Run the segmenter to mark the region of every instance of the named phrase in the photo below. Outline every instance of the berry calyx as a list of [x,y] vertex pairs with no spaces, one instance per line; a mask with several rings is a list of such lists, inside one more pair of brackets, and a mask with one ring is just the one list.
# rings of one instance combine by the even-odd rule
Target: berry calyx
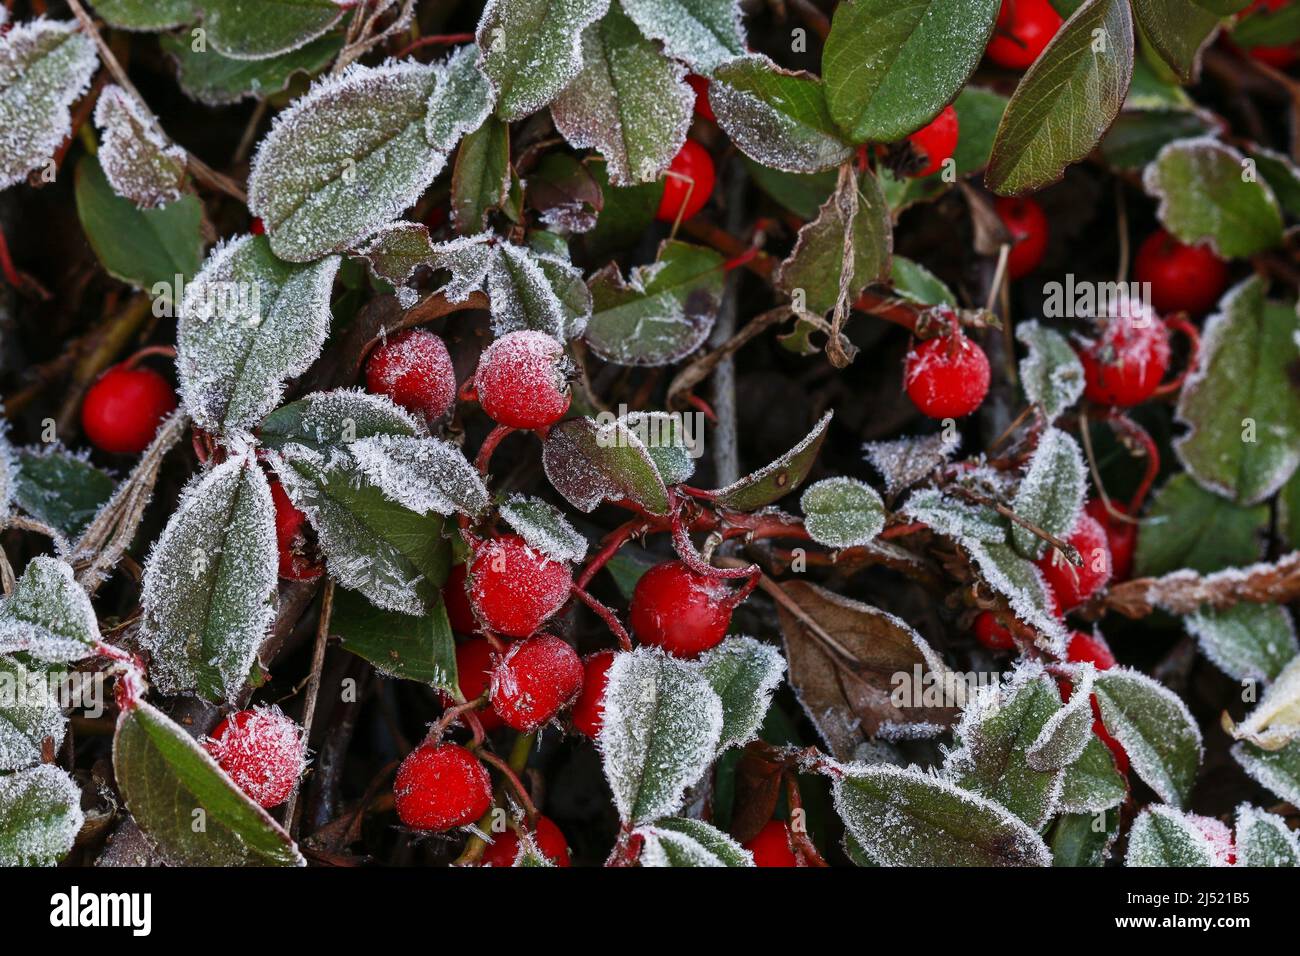
[[1212,252],[1207,245],[1185,245],[1163,230],[1157,230],[1142,243],[1134,261],[1134,278],[1139,282],[1150,283],[1151,304],[1159,313],[1186,312],[1196,315],[1204,314],[1214,308],[1228,285],[1229,277],[1227,264]]
[[506,724],[519,731],[530,732],[551,720],[563,708],[572,702],[581,690],[583,677],[583,665],[577,654],[567,642],[553,635],[541,634],[512,646],[491,676],[491,697],[493,708]]
[[476,617],[491,631],[511,637],[528,637],[567,602],[572,586],[572,574],[567,564],[555,561],[528,546],[522,537],[507,535],[490,539],[481,545],[471,561],[469,571],[469,599]]
[[106,370],[86,393],[81,410],[82,430],[93,445],[103,451],[116,454],[138,454],[148,447],[163,419],[177,407],[177,398],[170,384],[159,373],[147,368],[132,368],[119,364]]
[[1098,520],[1086,513],[1081,514],[1066,542],[1074,546],[1083,558],[1083,565],[1077,568],[1052,547],[1036,562],[1042,573],[1062,610],[1069,610],[1083,603],[1103,587],[1111,578],[1112,560],[1105,532]]
[[664,190],[656,215],[657,220],[671,223],[688,220],[698,213],[709,200],[715,186],[715,173],[713,161],[707,150],[689,138],[671,162],[664,177]]
[[570,391],[567,379],[568,365],[560,342],[546,333],[533,330],[522,330],[509,333],[493,341],[481,355],[475,377],[475,390],[483,411],[497,423],[513,428],[534,429],[546,427],[561,419],[570,405]]
[[[563,833],[555,823],[547,817],[538,815],[532,836],[537,848],[545,858],[558,867],[569,867],[571,863],[569,847]],[[513,830],[508,830],[493,837],[493,842],[484,850],[480,865],[499,868],[512,867],[518,857],[521,841],[519,835]]]
[[[1124,520],[1110,513],[1101,499],[1092,499],[1086,506],[1085,511],[1101,524],[1105,532],[1112,559],[1112,581],[1118,582],[1126,580],[1131,577],[1139,527],[1136,523]],[[1112,506],[1117,510],[1124,511],[1116,503],[1112,502]]]
[[205,749],[238,787],[262,808],[273,808],[288,799],[306,765],[306,744],[301,727],[275,706],[264,706],[237,712],[221,721],[203,742]]
[[695,74],[689,74],[686,78],[687,82],[695,93],[694,110],[695,114],[708,121],[716,123],[716,117],[708,98],[709,80],[705,77]]
[[1027,198],[999,197],[995,203],[995,211],[1010,235],[1013,242],[1008,254],[1007,271],[1011,280],[1017,280],[1035,271],[1044,260],[1050,231],[1047,218],[1042,208],[1035,200]]
[[[475,636],[457,643],[455,653],[458,687],[462,696],[467,702],[478,698],[489,688],[492,672],[497,662],[491,643],[485,637]],[[500,716],[490,704],[477,710],[476,714],[484,730],[489,732],[501,726],[503,722]],[[451,696],[443,694],[442,698],[445,706],[451,706]]]
[[986,50],[987,57],[996,64],[1005,68],[1019,70],[1027,69],[1049,44],[1064,22],[1048,0],[1003,0],[993,36]]
[[1010,631],[999,623],[995,615],[988,611],[983,611],[975,619],[973,627],[976,638],[980,644],[989,649],[998,651],[1009,650],[1015,648],[1015,641]]
[[471,606],[467,591],[468,563],[461,563],[452,567],[441,590],[444,604],[450,626],[454,632],[461,634],[474,634],[479,627]]
[[791,846],[791,830],[786,822],[778,820],[772,820],[765,824],[761,830],[750,840],[742,845],[753,854],[755,867],[795,867],[799,865],[798,859]]
[[978,409],[988,392],[990,380],[990,369],[987,357],[982,349],[959,331],[951,335],[929,339],[916,344],[906,357],[904,381],[908,396],[920,411],[928,417],[939,419],[963,417]]
[[492,802],[491,779],[484,765],[469,750],[454,744],[424,744],[413,751],[403,760],[397,772],[394,787],[394,802],[396,811],[403,824],[410,828],[440,832],[475,822],[487,812]]
[[1091,401],[1109,406],[1129,407],[1142,403],[1153,395],[1169,368],[1171,352],[1168,327],[1153,312],[1138,301],[1126,298],[1120,302],[1117,315],[1100,320],[1100,331],[1096,338],[1080,340],[1077,350],[1085,373],[1085,396]]
[[583,660],[583,677],[581,691],[571,710],[571,717],[573,728],[593,741],[598,735],[603,721],[603,699],[608,681],[608,671],[614,659],[614,652],[606,650],[593,653]]
[[424,329],[414,328],[403,331],[377,346],[371,353],[366,364],[366,384],[368,392],[386,395],[399,405],[431,422],[441,418],[455,405],[457,386],[454,369],[446,346],[440,337]]
[[630,621],[633,632],[641,643],[657,646],[675,656],[689,658],[717,645],[725,636],[734,606],[734,594],[723,580],[697,574],[680,561],[668,561],[652,567],[637,582],[630,604]]
[[958,144],[959,134],[959,122],[955,108],[949,105],[928,124],[907,137],[915,150],[924,160],[924,165],[911,175],[916,178],[929,176],[939,171],[946,160],[952,157]]
[[311,580],[323,574],[323,565],[311,556],[311,545],[306,532],[306,515],[295,507],[279,480],[271,480],[269,484],[275,511],[275,525],[278,553],[278,573],[280,577],[292,580]]

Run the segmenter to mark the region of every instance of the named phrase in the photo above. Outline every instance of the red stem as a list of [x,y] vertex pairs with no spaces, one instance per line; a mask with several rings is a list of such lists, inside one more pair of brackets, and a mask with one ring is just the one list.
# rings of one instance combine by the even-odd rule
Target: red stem
[[1127,512],[1132,518],[1137,516],[1159,473],[1161,461],[1158,449],[1150,434],[1139,424],[1124,413],[1113,409],[1107,417],[1108,421],[1116,431],[1143,448],[1147,463],[1144,475],[1127,508]]
[[410,44],[396,55],[395,59],[401,59],[409,55],[418,49],[432,45],[440,45],[447,46],[475,41],[474,33],[461,33],[459,34],[431,35],[420,38]]
[[522,782],[508,763],[489,751],[480,749],[476,753],[480,759],[490,764],[501,772],[517,795],[524,808],[527,819],[530,825],[535,825],[539,813]]
[[487,476],[490,460],[497,447],[505,437],[515,431],[514,427],[503,425],[496,425],[484,441],[475,460],[475,465],[482,475]]
[[1201,343],[1199,330],[1189,321],[1184,313],[1178,313],[1164,320],[1168,328],[1183,334],[1189,341],[1189,353],[1186,364],[1181,374],[1171,381],[1160,385],[1153,393],[1153,397],[1164,397],[1178,392],[1182,387],[1186,379],[1198,366]]
[[630,636],[614,612],[597,599],[575,583],[572,587],[572,593],[585,604],[603,620],[618,640],[621,650],[629,651],[633,648]]

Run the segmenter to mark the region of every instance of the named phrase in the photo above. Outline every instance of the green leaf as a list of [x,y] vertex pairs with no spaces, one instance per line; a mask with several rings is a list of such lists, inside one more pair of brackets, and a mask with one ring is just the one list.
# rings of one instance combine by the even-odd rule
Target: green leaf
[[1277,750],[1269,751],[1248,742],[1239,743],[1230,750],[1233,757],[1252,779],[1270,790],[1280,798],[1294,804],[1300,803],[1300,740],[1295,740]]
[[330,624],[331,635],[341,638],[345,649],[369,661],[382,673],[393,678],[417,681],[447,692],[455,696],[459,694],[454,639],[441,598],[437,599],[428,613],[416,616],[378,609],[363,596],[354,591],[338,590],[335,595]]
[[351,442],[380,435],[399,435],[416,436],[424,434],[424,430],[410,414],[382,396],[369,395],[360,391],[339,390],[330,392],[318,392],[279,408],[264,419],[259,435],[268,449],[282,451],[291,446],[298,446],[326,458],[335,450]]
[[1167,803],[1180,807],[1186,802],[1199,766],[1202,750],[1200,730],[1181,699],[1162,685],[1139,672],[1126,668],[1115,668],[1098,675],[1094,686],[1104,726],[1125,750],[1137,775]]
[[209,41],[218,52],[233,58],[254,60],[270,58],[300,48],[329,30],[343,17],[344,9],[334,0],[259,0],[255,4],[249,0],[200,0],[204,11],[203,24]]
[[75,174],[75,190],[78,215],[89,242],[107,272],[124,282],[143,289],[153,289],[159,296],[170,296],[177,274],[188,280],[199,269],[203,252],[202,222],[203,208],[197,197],[190,194],[159,209],[138,209],[135,204],[114,192],[95,157],[86,156],[78,163]]
[[1300,464],[1300,391],[1291,372],[1300,358],[1300,322],[1294,305],[1266,301],[1266,280],[1256,275],[1231,290],[1220,303],[1220,312],[1206,322],[1199,368],[1184,387],[1176,411],[1178,419],[1192,431],[1174,441],[1175,453],[1194,479],[1205,488],[1247,506],[1261,502],[1279,490]]
[[201,746],[166,716],[140,700],[120,713],[113,745],[113,767],[117,785],[135,821],[170,864],[181,866],[306,865],[290,837],[268,814],[239,790]]
[[1277,201],[1267,183],[1243,176],[1246,160],[1238,150],[1207,137],[1168,143],[1143,173],[1144,190],[1159,201],[1157,215],[1163,226],[1187,245],[1206,242],[1223,258],[1245,257],[1276,247],[1282,240],[1283,222]]
[[281,113],[254,157],[248,183],[250,213],[262,219],[274,254],[290,261],[307,262],[352,246],[398,216],[419,197],[444,166],[445,154],[429,145],[425,135],[426,114],[440,70],[408,61],[373,68],[353,66],[340,77],[321,82]]
[[1125,863],[1126,867],[1209,867],[1214,865],[1214,854],[1207,839],[1193,821],[1174,808],[1153,804],[1143,809],[1131,827]]
[[1197,640],[1204,654],[1222,671],[1236,680],[1272,681],[1299,650],[1293,622],[1286,608],[1279,605],[1242,603],[1222,610],[1205,607],[1185,619],[1186,628]]
[[390,500],[402,505],[417,515],[432,513],[449,516],[458,512],[476,518],[487,509],[489,501],[487,489],[479,472],[469,463],[460,447],[450,442],[425,436],[377,435],[350,442],[348,449],[360,472]]
[[747,45],[738,0],[618,0],[620,5],[647,38],[663,42],[665,55],[684,61],[698,74],[708,75],[723,62],[746,53]]
[[669,509],[667,491],[652,459],[640,439],[619,420],[601,423],[589,418],[578,418],[562,422],[552,428],[543,444],[543,468],[552,486],[580,511],[590,512],[603,501],[628,499],[636,502],[653,514],[665,515]]
[[480,68],[479,48],[474,44],[467,44],[458,48],[439,65],[434,91],[429,100],[425,126],[426,141],[435,149],[442,152],[450,152],[465,135],[481,127],[492,113],[496,95],[489,80]]
[[1053,421],[1081,397],[1084,385],[1084,371],[1077,354],[1063,335],[1032,320],[1018,324],[1015,337],[1028,348],[1018,367],[1022,386],[1028,401],[1041,407],[1048,420]]
[[42,761],[44,741],[49,738],[55,752],[63,743],[67,721],[43,673],[30,669],[16,658],[0,656],[0,771],[15,771],[38,765]]
[[958,304],[956,298],[946,284],[923,265],[900,255],[893,255],[891,263],[891,280],[895,294],[899,295],[908,300],[923,305],[948,305],[955,308]]
[[182,492],[181,501],[149,555],[142,587],[143,623],[138,639],[153,654],[150,675],[157,688],[168,695],[193,690],[215,702],[231,702],[241,689],[274,616],[278,564],[274,508],[268,481],[252,457],[233,457],[192,480]]
[[[1013,511],[1054,536],[1065,538],[1072,532],[1081,514],[1087,489],[1087,471],[1080,448],[1069,433],[1050,427],[1041,436],[1013,502]],[[1019,552],[1032,559],[1040,559],[1048,547],[1047,542],[1016,523],[1012,528],[1012,541]]]
[[633,831],[645,840],[639,862],[642,867],[746,867],[754,865],[752,855],[728,835],[702,820],[687,818],[665,818]]
[[724,290],[723,256],[711,249],[677,240],[666,240],[660,247],[656,263],[634,268],[625,282],[616,263],[611,263],[591,277],[592,315],[584,332],[584,340],[601,359],[623,365],[658,366],[678,361],[700,348],[712,329]]
[[555,561],[577,563],[584,560],[588,547],[587,539],[571,525],[559,509],[538,498],[514,494],[499,505],[499,514],[529,546]]
[[607,258],[615,250],[622,250],[636,241],[651,227],[664,192],[665,184],[663,180],[631,187],[618,187],[610,184],[603,160],[593,159],[586,164],[602,191],[602,207],[598,215],[595,227],[583,237],[584,244],[591,255]]
[[81,791],[67,772],[52,764],[42,764],[18,773],[0,776],[0,867],[48,866],[59,862],[71,849],[85,819],[80,807]]
[[998,0],[849,0],[837,6],[823,54],[823,68],[831,116],[855,143],[897,141],[927,124],[958,94],[978,64],[991,37],[998,10]]
[[1091,734],[1079,758],[1065,770],[1058,809],[1073,814],[1086,814],[1091,819],[1098,813],[1119,806],[1128,796],[1127,780],[1116,768],[1112,752],[1096,734]]
[[819,209],[834,190],[838,179],[838,172],[834,169],[828,169],[818,173],[791,173],[773,169],[742,155],[746,170],[758,186],[773,200],[802,219],[809,220],[816,218]]
[[1120,826],[1120,814],[1116,811],[1105,812],[1100,821],[1097,814],[1064,814],[1059,817],[1052,831],[1051,844],[1054,867],[1102,867],[1109,857],[1110,849],[1118,835]]
[[93,0],[94,11],[110,26],[121,29],[140,31],[157,31],[166,30],[192,22],[196,15],[194,0]]
[[293,78],[300,73],[313,76],[321,72],[342,49],[343,37],[336,35],[323,36],[296,50],[269,59],[255,60],[237,59],[223,55],[211,48],[195,49],[195,44],[188,35],[164,34],[158,38],[161,48],[175,60],[181,89],[191,98],[210,106],[230,104],[251,97],[264,100],[288,89]]
[[1169,66],[1173,68],[1183,82],[1191,82],[1199,71],[1200,52],[1209,42],[1219,24],[1219,17],[1189,0],[1133,0],[1133,13],[1142,32]]
[[1018,618],[1037,629],[1043,637],[1039,642],[1040,646],[1063,649],[1067,636],[1067,631],[1056,615],[1055,605],[1041,572],[1034,563],[1026,559],[1007,544],[962,539],[962,545],[974,560],[982,578],[988,586],[1008,599],[1010,606]]
[[817,482],[807,488],[801,497],[800,506],[805,516],[805,528],[814,541],[831,548],[848,548],[867,544],[879,535],[885,524],[885,506],[878,493],[866,483],[846,477],[836,477]]
[[1259,173],[1268,184],[1284,211],[1291,216],[1300,215],[1300,167],[1286,154],[1260,147],[1250,150],[1249,156],[1255,163]]
[[811,74],[784,70],[763,55],[752,55],[727,62],[717,68],[709,88],[709,99],[719,126],[745,155],[770,168],[792,172],[812,173],[841,164],[852,156],[852,148],[842,140],[829,112],[822,80]]
[[645,446],[660,476],[666,485],[680,484],[689,480],[693,475],[695,457],[702,453],[702,435],[699,428],[687,429],[683,413],[649,412],[630,412],[622,418],[623,424],[634,432]]
[[699,658],[700,671],[718,695],[722,705],[723,724],[718,747],[719,751],[735,746],[742,746],[757,735],[770,704],[772,695],[785,670],[785,660],[774,646],[746,636],[729,637]]
[[355,254],[366,259],[375,278],[392,286],[399,303],[404,308],[410,308],[419,301],[420,293],[408,284],[420,267],[430,265],[438,251],[430,236],[428,227],[421,223],[399,220],[381,228],[365,243],[355,250]]
[[850,833],[874,862],[887,866],[1049,866],[1051,854],[1036,832],[998,803],[911,768],[879,765],[867,767],[849,767],[849,772],[832,783],[834,804]]
[[115,84],[108,84],[100,92],[92,119],[102,134],[97,157],[106,177],[116,193],[143,208],[158,208],[181,199],[187,171],[188,157],[184,150],[176,146],[160,131],[156,118],[134,97]]
[[779,458],[760,469],[713,493],[716,503],[738,511],[753,511],[775,502],[800,486],[810,471],[822,444],[833,413],[827,411],[806,437]]
[[47,446],[41,450],[19,449],[16,453],[19,469],[14,488],[14,498],[17,504],[32,517],[57,530],[70,540],[76,539],[111,495],[115,487],[115,480],[79,455],[56,446]]
[[1242,804],[1237,810],[1235,843],[1238,857],[1237,865],[1247,867],[1300,867],[1300,839],[1287,825],[1285,819],[1247,804]]
[[1266,503],[1246,509],[1202,488],[1188,474],[1176,474],[1156,493],[1146,517],[1142,522],[1135,555],[1135,576],[1157,576],[1185,568],[1202,573],[1211,573],[1227,567],[1248,565],[1260,560],[1270,512]]
[[55,558],[41,555],[31,559],[10,595],[0,600],[0,653],[21,651],[48,662],[67,662],[80,660],[91,655],[99,641],[99,630],[95,612],[86,593],[76,581],[71,566]]
[[1001,121],[985,178],[988,187],[1001,195],[1021,195],[1036,191],[1062,178],[1066,167],[1090,154],[1119,113],[1131,81],[1134,52],[1133,25],[1128,0],[1087,0],[1065,24],[1020,82]]
[[490,115],[481,127],[465,136],[461,143],[453,169],[451,202],[452,220],[460,233],[473,233],[484,229],[490,212],[500,208],[505,204],[510,178],[510,156],[509,125]]

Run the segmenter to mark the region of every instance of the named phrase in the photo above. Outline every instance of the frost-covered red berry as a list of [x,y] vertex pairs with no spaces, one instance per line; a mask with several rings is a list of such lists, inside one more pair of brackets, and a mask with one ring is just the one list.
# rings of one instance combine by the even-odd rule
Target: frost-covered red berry
[[471,605],[478,619],[491,631],[511,637],[528,637],[567,602],[572,586],[572,575],[568,564],[555,561],[527,545],[522,537],[506,534],[484,542],[473,556],[469,572],[469,595]]
[[957,146],[959,137],[959,122],[955,108],[949,104],[937,117],[924,127],[908,136],[908,140],[925,161],[925,165],[911,175],[919,178],[931,175],[939,171],[946,160],[953,156]]
[[1086,601],[1111,579],[1112,561],[1105,532],[1098,521],[1085,512],[1081,514],[1073,530],[1065,540],[1077,549],[1083,560],[1083,567],[1076,567],[1052,547],[1036,562],[1060,606],[1063,610],[1070,610]]
[[443,339],[431,332],[419,327],[403,331],[375,347],[366,363],[366,386],[371,393],[386,395],[399,405],[431,421],[442,418],[453,406],[456,398],[457,384],[452,362]]
[[204,742],[205,749],[238,787],[261,807],[270,808],[283,803],[291,794],[306,765],[306,744],[301,727],[276,707],[270,706],[240,711],[221,721]]
[[[458,685],[461,695],[467,701],[476,699],[489,689],[492,671],[496,664],[493,647],[485,637],[475,636],[457,643],[455,654]],[[491,731],[502,725],[502,719],[490,704],[475,711],[484,731]],[[445,705],[451,705],[451,698],[444,694],[443,701]]]
[[670,223],[678,221],[679,214],[682,221],[688,220],[700,211],[709,200],[715,186],[715,174],[713,160],[706,149],[692,140],[686,140],[682,148],[673,159],[664,178],[664,190],[656,215],[657,220]]
[[[541,854],[557,867],[569,867],[571,863],[569,847],[563,833],[555,823],[547,817],[538,815],[535,828],[532,832],[533,840]],[[519,836],[513,829],[493,836],[493,841],[485,850],[481,859],[482,865],[501,868],[512,867],[518,855],[521,841]]]
[[791,832],[789,827],[784,821],[771,820],[752,839],[742,845],[753,854],[755,867],[798,867],[798,859],[791,847]]
[[1035,271],[1044,260],[1050,231],[1047,218],[1041,206],[1033,199],[1025,198],[999,197],[995,204],[995,210],[1011,237],[1012,243],[1008,256],[1007,269],[1009,277],[1013,280],[1017,280]]
[[[1088,502],[1085,511],[1101,524],[1105,532],[1112,559],[1112,581],[1118,582],[1126,580],[1131,576],[1138,535],[1138,524],[1132,521],[1127,521],[1110,513],[1101,499],[1093,499]],[[1112,502],[1112,507],[1122,511],[1116,503]]]
[[1155,313],[1135,300],[1123,299],[1117,310],[1118,314],[1101,321],[1099,333],[1095,338],[1080,339],[1078,353],[1085,372],[1085,396],[1091,401],[1111,406],[1130,407],[1148,400],[1158,387],[1169,367],[1171,353],[1168,329]]
[[453,631],[462,634],[471,634],[477,631],[478,624],[469,601],[467,590],[468,563],[453,565],[442,588],[442,596],[449,623]]
[[603,717],[603,699],[608,682],[608,671],[614,659],[614,651],[597,651],[583,660],[583,678],[581,691],[571,710],[572,723],[575,730],[593,740],[599,735]]
[[1108,670],[1116,666],[1116,659],[1104,641],[1099,637],[1080,631],[1074,631],[1067,646],[1066,660],[1073,663],[1087,662],[1092,664],[1099,670]]
[[556,422],[567,412],[570,401],[570,391],[567,379],[567,364],[561,343],[550,335],[534,330],[521,330],[509,333],[495,340],[481,355],[475,378],[475,390],[483,411],[497,423],[514,428],[529,429],[543,428]]
[[986,50],[987,57],[996,64],[1009,69],[1026,70],[1049,44],[1064,22],[1048,0],[1003,0],[993,37]]
[[323,566],[309,555],[310,544],[306,534],[306,515],[295,507],[279,481],[271,480],[269,484],[275,511],[275,524],[279,563],[278,572],[280,577],[293,580],[311,580],[323,574]]
[[118,365],[105,371],[86,393],[81,410],[82,430],[93,445],[103,451],[118,454],[137,454],[148,447],[163,419],[177,407],[177,398],[170,384],[159,373],[147,368],[134,368]]
[[657,646],[678,657],[692,657],[717,645],[725,636],[735,604],[735,595],[724,580],[697,574],[680,561],[669,561],[657,565],[645,572],[636,584],[630,605],[630,622],[634,633],[641,643]]
[[410,828],[440,832],[475,822],[490,808],[492,800],[491,779],[484,765],[465,748],[454,744],[424,744],[413,751],[403,760],[397,772],[394,787],[395,809],[403,824]]
[[694,109],[695,114],[708,121],[716,123],[716,117],[708,99],[709,80],[705,77],[695,74],[690,74],[685,78],[695,94]]
[[1160,313],[1186,312],[1198,315],[1208,312],[1215,306],[1225,290],[1229,281],[1228,266],[1205,245],[1185,245],[1163,230],[1157,230],[1142,243],[1134,261],[1134,278],[1139,282],[1150,283],[1151,304]]
[[1015,648],[1015,641],[1010,631],[999,623],[995,615],[988,611],[983,611],[974,620],[973,629],[976,637],[980,644],[991,650],[1009,650]]
[[923,414],[937,419],[962,417],[978,409],[988,392],[990,380],[990,369],[987,357],[982,349],[962,333],[917,342],[906,357],[904,383],[908,396]]
[[505,723],[516,730],[531,732],[552,719],[564,707],[573,701],[581,689],[583,677],[583,665],[577,654],[567,642],[554,635],[542,634],[513,645],[491,675],[491,700],[494,709]]

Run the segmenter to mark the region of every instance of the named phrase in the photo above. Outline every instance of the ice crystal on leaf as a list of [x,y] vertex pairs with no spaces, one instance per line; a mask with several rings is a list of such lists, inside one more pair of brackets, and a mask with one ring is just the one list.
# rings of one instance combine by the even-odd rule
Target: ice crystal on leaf
[[1289,828],[1282,817],[1243,803],[1236,811],[1236,833],[1237,865],[1249,867],[1300,867],[1300,837]]
[[[1087,478],[1086,468],[1080,448],[1070,435],[1058,429],[1048,428],[1041,436],[1012,505],[1017,514],[1052,535],[1063,538],[1073,530],[1083,509]],[[1019,551],[1034,559],[1040,558],[1049,546],[1046,541],[1017,524],[1012,526],[1012,539]]]
[[1076,353],[1063,335],[1034,321],[1029,321],[1016,326],[1016,338],[1027,346],[1027,353],[1019,364],[1019,374],[1027,399],[1041,407],[1049,421],[1053,421],[1081,397],[1084,386],[1084,371]]
[[494,91],[488,79],[478,67],[479,51],[475,44],[467,44],[456,49],[440,64],[434,89],[429,100],[426,121],[426,140],[435,149],[449,154],[464,135],[478,129],[491,113],[494,103]]
[[800,505],[805,514],[805,526],[813,540],[829,547],[846,548],[865,545],[874,539],[885,527],[885,507],[878,493],[866,483],[846,477],[836,477],[817,482],[806,489],[801,498]]
[[48,662],[68,662],[82,659],[90,655],[99,639],[98,623],[88,595],[76,581],[71,566],[64,562],[48,556],[37,556],[30,561],[17,583],[13,593],[0,601],[0,653],[21,651]]
[[444,516],[460,512],[472,517],[481,513],[488,505],[488,493],[479,474],[456,445],[435,438],[398,435],[378,435],[356,441],[348,446],[361,472],[390,498],[417,513],[435,512]]
[[30,769],[7,775],[0,775],[0,866],[48,866],[59,862],[70,850],[85,820],[80,804],[81,791],[67,772],[52,764],[42,764]]
[[863,449],[866,459],[884,479],[886,492],[893,495],[923,480],[948,461],[960,447],[960,436],[947,437],[942,431],[928,436],[902,438],[897,440],[865,443]]
[[1215,853],[1209,839],[1189,816],[1172,807],[1152,804],[1143,809],[1131,827],[1125,865],[1129,867],[1209,867],[1215,865]]
[[697,662],[700,670],[719,697],[723,711],[723,723],[718,752],[734,746],[743,746],[756,736],[769,707],[773,693],[784,675],[786,666],[784,658],[776,647],[746,636],[732,636],[703,654]]
[[1190,791],[1202,756],[1202,737],[1198,726],[1181,698],[1148,676],[1129,668],[1117,667],[1098,675],[1094,686],[1104,727],[1124,748],[1137,775],[1166,802],[1174,806],[1182,806]]
[[643,838],[644,843],[639,862],[643,867],[745,867],[754,865],[752,854],[741,846],[730,836],[702,820],[675,817],[657,821],[653,824],[637,828],[633,834]]
[[501,516],[525,541],[530,547],[541,552],[553,560],[565,562],[579,562],[584,559],[588,548],[587,540],[564,516],[560,510],[542,500],[518,494],[514,494],[501,503],[498,509]]
[[1026,761],[1031,768],[1041,771],[1065,769],[1080,757],[1092,736],[1093,717],[1091,699],[1096,670],[1092,665],[1086,663],[1077,666],[1072,676],[1072,693],[1067,703],[1052,714],[1026,752]]
[[41,763],[43,742],[48,737],[51,741],[56,752],[64,740],[66,721],[57,700],[51,693],[44,673],[29,668],[16,658],[0,656],[0,772],[24,769]]
[[156,208],[180,198],[187,162],[187,152],[168,141],[159,130],[155,118],[147,113],[140,101],[116,85],[110,85],[101,91],[94,115],[95,124],[101,129],[102,137],[98,157],[102,168],[114,191],[143,208]]
[[696,72],[707,74],[724,61],[746,52],[746,39],[738,0],[617,0],[646,37],[664,42],[664,53],[689,64]]

